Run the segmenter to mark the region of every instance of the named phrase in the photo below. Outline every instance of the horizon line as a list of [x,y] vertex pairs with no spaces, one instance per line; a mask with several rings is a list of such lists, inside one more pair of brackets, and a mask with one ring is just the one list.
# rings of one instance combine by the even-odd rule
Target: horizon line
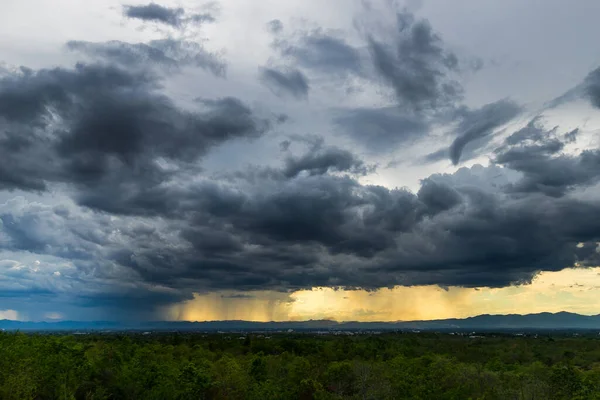
[[45,323],[49,324],[56,323],[118,323],[122,324],[161,323],[200,323],[237,322],[262,324],[273,323],[295,323],[318,322],[330,322],[339,324],[348,323],[362,323],[366,324],[373,323],[387,323],[391,324],[398,323],[425,322],[429,322],[455,320],[465,320],[485,316],[519,316],[523,317],[540,315],[545,314],[555,315],[562,314],[567,314],[585,317],[599,317],[600,313],[594,314],[584,314],[567,311],[558,311],[556,312],[543,311],[535,313],[519,314],[520,313],[497,314],[479,314],[466,317],[457,317],[430,319],[408,320],[380,320],[368,321],[352,320],[318,319],[292,320],[274,320],[264,321],[236,319],[210,320],[142,320],[125,322],[121,320],[73,320],[69,319],[61,320],[24,320],[0,319],[0,323],[4,321],[22,323]]

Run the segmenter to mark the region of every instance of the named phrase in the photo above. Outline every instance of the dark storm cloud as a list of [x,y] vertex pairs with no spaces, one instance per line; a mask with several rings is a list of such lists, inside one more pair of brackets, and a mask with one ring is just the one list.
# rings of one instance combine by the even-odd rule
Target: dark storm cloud
[[[569,196],[558,198],[535,193],[516,196],[504,191],[505,185],[493,185],[494,178],[505,171],[499,167],[460,169],[455,175],[434,175],[424,181],[418,193],[361,184],[349,176],[335,176],[322,171],[316,174],[265,174],[249,182],[244,176],[230,180],[203,180],[167,190],[163,195],[173,199],[171,209],[162,219],[125,217],[112,221],[109,215],[96,215],[76,209],[72,212],[30,205],[8,205],[2,212],[0,232],[5,248],[50,254],[80,261],[76,272],[90,281],[93,301],[116,304],[119,297],[127,298],[127,307],[147,307],[190,298],[192,290],[231,289],[272,289],[283,290],[325,286],[375,289],[397,285],[428,284],[501,287],[514,282],[527,282],[538,270],[559,270],[577,263],[591,263],[591,252],[584,250],[599,240],[600,206],[594,201],[578,200]],[[580,242],[590,244],[583,250],[577,247]],[[100,282],[109,282],[115,289],[109,289]]]
[[[289,38],[277,38],[273,45],[283,57],[292,60],[295,64],[317,72],[335,75],[363,75],[363,67],[360,52],[354,47],[349,44],[342,38],[329,33],[321,29],[317,29],[310,31],[305,31],[297,32],[296,36]],[[282,30],[277,28],[277,23],[274,33],[278,33]]]
[[453,105],[462,98],[462,86],[452,78],[452,74],[458,70],[458,59],[453,53],[447,50],[440,36],[435,33],[427,20],[418,20],[410,13],[404,12],[397,15],[397,25],[396,36],[391,43],[379,40],[374,37],[368,37],[368,43],[373,63],[378,73],[394,90],[398,101],[401,106],[413,111],[419,111],[435,110]]
[[79,64],[73,69],[56,68],[29,72],[0,79],[0,118],[4,121],[0,135],[0,154],[4,162],[0,168],[0,186],[9,189],[42,190],[47,182],[62,182],[74,184],[80,189],[80,199],[84,204],[121,213],[122,202],[135,201],[152,202],[152,195],[171,174],[167,165],[178,168],[196,161],[210,148],[232,139],[257,137],[270,126],[267,120],[256,118],[250,109],[233,97],[200,102],[194,112],[180,109],[167,97],[159,92],[160,82],[157,77],[147,72],[131,72],[116,66]]
[[193,299],[193,293],[189,291],[177,290],[157,290],[153,287],[137,286],[118,288],[112,282],[110,287],[88,293],[82,293],[77,296],[75,305],[90,308],[103,308],[111,310],[111,319],[138,320],[162,318],[156,311],[156,307],[179,303],[180,302]]
[[520,182],[513,184],[512,190],[519,192],[542,192],[552,196],[563,196],[572,187],[581,185],[586,186],[597,182],[600,178],[600,150],[586,150],[577,155],[553,155],[562,149],[562,143],[554,142],[543,145],[532,146],[509,150],[499,155],[495,161],[514,170],[522,172],[524,177]]
[[393,150],[399,144],[405,143],[417,139],[426,133],[428,129],[428,123],[420,118],[402,112],[396,107],[372,108],[361,107],[339,110],[334,118],[334,122],[341,128],[344,133],[348,134],[354,139],[371,150],[377,152],[384,152]]
[[459,192],[455,189],[448,185],[433,179],[427,179],[422,182],[421,187],[417,194],[418,197],[430,211],[434,214],[451,209],[461,203],[462,203],[463,199]]
[[[192,241],[195,251],[187,249],[175,254],[167,249],[139,255],[135,260],[147,260],[135,267],[152,280],[177,284],[177,278],[209,279],[209,284],[221,287],[301,287],[305,285],[337,285],[372,288],[396,284],[456,284],[470,286],[503,286],[515,280],[527,280],[539,269],[561,269],[578,259],[574,251],[577,241],[595,240],[597,235],[590,229],[599,214],[598,206],[574,201],[551,201],[544,197],[521,200],[513,200],[472,188],[455,188],[436,182],[427,182],[417,196],[405,191],[358,185],[354,180],[318,175],[279,183],[279,190],[262,188],[261,193],[243,195],[223,189],[194,212],[193,226],[212,219],[221,222],[211,226],[213,236],[235,238],[239,244],[220,247],[207,246],[201,235]],[[227,213],[219,211],[223,203],[230,204]],[[574,212],[572,207],[579,207],[589,213]],[[549,211],[553,217],[542,218]],[[144,270],[151,267],[152,273]]]
[[[305,155],[288,155],[281,167],[251,176],[244,174],[225,180],[207,178],[186,181],[186,167],[214,145],[233,138],[258,136],[265,127],[238,99],[199,100],[197,113],[179,111],[159,90],[155,76],[99,65],[80,65],[74,69],[30,71],[0,81],[0,111],[3,121],[1,149],[10,173],[40,182],[65,182],[76,188],[74,199],[89,207],[126,215],[157,215],[141,224],[137,217],[125,217],[120,223],[59,209],[43,210],[11,206],[1,214],[4,248],[78,260],[78,273],[115,284],[126,277],[136,285],[97,290],[90,297],[99,304],[123,297],[130,307],[188,299],[192,289],[287,289],[321,286],[374,288],[399,284],[429,284],[479,286],[501,286],[530,279],[539,270],[556,270],[591,260],[576,247],[579,242],[592,243],[599,239],[596,229],[600,211],[596,204],[567,196],[572,187],[593,183],[599,157],[592,151],[568,158],[551,145],[574,134],[545,133],[533,124],[508,137],[506,147],[499,150],[496,162],[525,176],[522,180],[510,178],[510,184],[494,178],[505,174],[504,169],[484,168],[463,169],[451,176],[433,176],[424,181],[418,193],[361,184],[350,176],[337,176],[332,173],[364,173],[366,165],[349,151],[326,147],[318,136],[294,138],[309,147]],[[546,187],[561,187],[564,197],[548,197]],[[160,157],[180,168],[172,170],[155,164]],[[4,187],[28,188],[3,178]],[[555,174],[562,179],[560,185],[547,179]],[[168,293],[154,293],[153,287],[166,287]]]
[[[62,206],[52,207],[19,198],[0,204],[0,250],[23,257],[23,264],[0,265],[1,292],[72,296],[76,304],[120,310],[122,314],[192,299],[192,292],[213,290],[304,289],[319,286],[374,289],[399,285],[483,286],[500,287],[530,280],[537,272],[559,270],[577,264],[592,265],[599,259],[594,247],[600,239],[600,203],[592,194],[600,172],[600,153],[597,149],[566,155],[564,145],[576,139],[578,131],[545,130],[536,120],[506,139],[489,167],[460,168],[455,174],[435,174],[423,180],[417,192],[366,184],[358,179],[375,169],[349,150],[327,146],[319,135],[290,135],[282,144],[281,165],[248,167],[242,171],[211,173],[201,169],[202,158],[214,147],[233,140],[257,138],[273,125],[236,98],[200,99],[184,110],[162,91],[160,70],[143,66],[149,62],[162,67],[195,65],[220,75],[201,48],[168,39],[144,44],[71,42],[70,47],[102,60],[100,64],[78,64],[75,68],[25,69],[0,79],[0,190],[42,191],[55,188]],[[495,130],[515,118],[521,109],[507,99],[475,109],[460,107],[462,88],[451,77],[458,72],[458,61],[427,22],[401,12],[395,35],[384,39],[369,35],[368,44],[376,74],[395,92],[396,107],[339,109],[334,121],[358,141],[375,151],[386,151],[424,136],[432,125],[446,123],[457,138],[451,148],[432,153],[428,158],[449,157],[455,162],[477,154],[489,144]],[[319,29],[283,38],[281,23],[271,22],[271,32],[277,35],[274,46],[283,56],[308,72],[373,80],[361,52],[341,38]],[[128,17],[180,27],[189,21],[211,18],[153,4],[125,7]],[[293,94],[307,95],[307,78],[274,72],[270,79]],[[596,106],[596,74],[588,76],[588,93]],[[25,260],[40,258],[40,269]],[[295,153],[297,146],[305,146],[305,152]],[[579,189],[592,191],[583,197]]]
[[308,80],[304,74],[297,69],[288,69],[290,70],[271,68],[260,68],[260,78],[263,83],[269,87],[272,91],[278,95],[290,95],[298,99],[306,98],[308,96],[309,86]]
[[141,20],[147,22],[152,22],[165,24],[176,28],[180,27],[185,23],[189,21],[199,23],[215,21],[215,17],[209,13],[188,15],[183,8],[175,8],[167,7],[154,3],[148,3],[150,4],[137,6],[129,5],[123,6],[123,14],[129,18]]
[[151,313],[155,311],[155,307],[192,298],[191,291],[162,287],[146,282],[133,270],[127,267],[126,259],[135,256],[135,252],[158,248],[168,243],[174,247],[178,245],[168,238],[169,226],[152,221],[148,222],[138,218],[114,218],[109,215],[87,211],[75,206],[68,200],[58,208],[27,201],[18,197],[0,206],[0,241],[3,251],[17,252],[22,263],[17,263],[15,268],[3,269],[0,264],[0,277],[11,275],[4,292],[19,289],[39,299],[39,290],[56,297],[69,294],[69,302],[75,306],[92,307],[106,307],[118,309],[124,314],[145,310]]
[[205,69],[220,77],[224,77],[226,73],[226,64],[215,54],[208,52],[199,43],[170,39],[152,40],[147,43],[137,43],[133,44],[119,41],[99,42],[69,41],[66,46],[71,50],[78,51],[94,58],[109,61],[125,67],[139,67],[146,68],[152,66],[156,66],[170,70],[175,70],[185,66],[193,66]]
[[450,147],[450,159],[454,165],[458,164],[465,146],[470,143],[490,135],[493,131],[509,122],[513,119],[522,111],[521,107],[512,101],[506,99],[485,105],[479,109],[473,110],[465,109],[459,111],[461,119],[456,131],[459,134]]

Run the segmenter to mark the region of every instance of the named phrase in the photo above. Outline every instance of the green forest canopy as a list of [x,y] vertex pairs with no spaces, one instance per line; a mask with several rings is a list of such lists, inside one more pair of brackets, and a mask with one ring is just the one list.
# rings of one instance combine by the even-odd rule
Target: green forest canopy
[[243,335],[237,334],[210,335],[197,333],[179,334],[114,334],[66,335],[0,333],[0,399],[12,400],[43,399],[256,399],[486,399],[600,399],[600,338],[591,336],[571,337],[520,337],[497,335],[475,338],[430,333],[412,334],[390,333],[378,335],[338,336],[321,336],[306,334]]

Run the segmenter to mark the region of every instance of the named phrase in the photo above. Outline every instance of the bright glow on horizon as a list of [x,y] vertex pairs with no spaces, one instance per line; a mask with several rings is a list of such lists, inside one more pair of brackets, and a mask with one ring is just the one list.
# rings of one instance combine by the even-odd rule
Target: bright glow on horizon
[[374,292],[338,290],[322,288],[285,293],[266,291],[243,293],[221,293],[197,294],[194,299],[171,307],[166,314],[166,319],[194,321],[227,320],[274,321],[320,319],[366,321],[424,320],[467,317],[482,314],[519,314],[566,311],[589,315],[600,314],[600,305],[597,300],[600,295],[600,268],[584,268],[567,269],[559,272],[542,272],[528,285],[521,285],[502,288],[462,288],[452,287],[447,290],[434,286],[397,287],[393,289],[382,289]]

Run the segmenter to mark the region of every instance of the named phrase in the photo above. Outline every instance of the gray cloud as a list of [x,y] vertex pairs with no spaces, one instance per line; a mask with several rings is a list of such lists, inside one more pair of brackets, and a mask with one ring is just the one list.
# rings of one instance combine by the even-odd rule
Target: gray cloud
[[255,296],[246,294],[232,294],[228,295],[221,295],[222,298],[231,299],[251,299],[256,298]]
[[278,34],[281,33],[284,27],[282,22],[279,19],[275,19],[270,21],[267,23],[267,29],[270,33],[274,34]]
[[595,107],[600,108],[600,67],[591,72],[586,78],[584,82],[585,89],[585,93],[589,98],[592,103]]
[[[288,156],[281,167],[254,174],[237,174],[226,179],[205,177],[194,181],[176,180],[176,185],[158,186],[156,191],[128,203],[127,214],[112,222],[108,214],[94,214],[80,209],[11,203],[0,214],[0,244],[12,251],[27,251],[76,261],[75,276],[86,277],[87,289],[77,300],[81,304],[127,307],[158,306],[191,298],[192,290],[237,289],[270,289],[283,290],[324,286],[376,289],[400,284],[406,285],[429,284],[498,287],[529,280],[540,270],[558,270],[578,262],[585,265],[595,261],[589,247],[599,239],[596,229],[600,211],[596,201],[584,201],[568,195],[575,185],[565,186],[565,196],[552,198],[533,184],[527,191],[514,192],[523,180],[518,175],[533,171],[514,163],[505,154],[518,146],[528,146],[553,139],[532,124],[508,138],[502,161],[506,168],[478,166],[449,175],[434,175],[423,181],[419,193],[361,184],[350,176],[331,175],[336,172],[360,173],[365,165],[349,151],[323,146],[322,140],[305,140],[310,150],[301,156]],[[207,103],[212,107],[237,108],[241,105],[232,100]],[[581,160],[579,172],[600,170]],[[66,289],[54,286],[42,288],[53,294]],[[578,180],[578,186],[593,183],[591,179]],[[135,215],[156,215],[162,218],[140,218]],[[31,290],[41,290],[38,284],[29,283]]]
[[463,89],[459,83],[451,78],[452,73],[458,69],[458,59],[453,53],[446,49],[440,36],[435,33],[427,20],[416,20],[414,16],[407,12],[397,14],[397,36],[392,43],[383,42],[373,37],[368,37],[368,42],[374,66],[383,79],[392,86],[400,105],[414,111],[435,110],[453,105],[461,99]]
[[[386,34],[373,35],[370,30],[379,31],[368,23],[363,28],[367,52],[362,53],[358,47],[351,46],[333,34],[322,29],[296,32],[291,38],[277,35],[273,46],[296,65],[333,76],[357,76],[371,83],[384,83],[384,87],[392,87],[397,104],[389,107],[355,107],[337,111],[333,120],[342,130],[372,151],[383,152],[394,150],[398,145],[424,138],[433,125],[448,125],[459,122],[455,133],[458,137],[454,141],[449,152],[453,163],[457,164],[466,146],[471,157],[476,156],[479,148],[491,140],[485,137],[516,116],[522,109],[510,100],[504,99],[474,110],[461,105],[463,90],[462,85],[455,79],[460,71],[458,58],[447,46],[426,19],[418,19],[408,11],[398,12],[394,8],[396,19],[393,29],[384,30]],[[442,150],[426,158],[424,162],[438,160],[442,154],[447,152]],[[374,69],[364,68],[369,58]]]
[[523,174],[522,179],[510,185],[510,190],[516,192],[540,192],[550,196],[562,197],[575,187],[592,185],[600,179],[600,150],[585,150],[577,154],[566,154],[562,152],[566,143],[572,141],[578,130],[570,131],[560,135],[557,126],[547,131],[542,125],[539,118],[535,118],[525,127],[509,136],[506,140],[505,145],[496,150],[495,162]]
[[597,68],[590,72],[583,80],[583,81],[552,100],[545,103],[544,108],[546,110],[551,110],[558,107],[578,100],[582,98],[589,100],[592,105],[597,108],[600,108],[600,68]]
[[161,6],[155,3],[148,3],[150,4],[139,6],[124,6],[124,14],[128,17],[145,21],[158,22],[174,26],[179,26],[181,19],[185,13],[184,9],[180,8],[170,8]]
[[462,203],[464,200],[459,191],[448,185],[442,182],[439,182],[434,179],[425,179],[422,183],[417,195],[417,196],[424,204],[433,215],[449,210]]
[[372,151],[379,152],[393,151],[400,144],[413,141],[424,135],[427,131],[429,127],[427,121],[412,115],[403,113],[396,107],[370,108],[361,107],[338,110],[334,117],[334,121],[342,130],[342,132],[349,135],[354,139]]
[[218,55],[208,52],[199,43],[169,39],[152,40],[147,43],[138,43],[132,44],[120,41],[98,42],[71,41],[66,44],[68,48],[82,53],[97,59],[109,61],[125,67],[143,67],[156,66],[170,70],[176,70],[184,66],[193,66],[205,69],[220,77],[224,77],[226,73],[226,64]]
[[153,191],[172,174],[166,164],[177,169],[194,162],[210,148],[232,139],[258,137],[269,125],[268,121],[254,117],[251,110],[234,97],[200,102],[195,112],[181,110],[167,97],[159,92],[160,82],[156,76],[146,72],[132,72],[115,66],[78,64],[75,69],[58,69],[31,71],[0,79],[0,116],[7,124],[0,132],[0,152],[5,161],[0,168],[0,185],[8,189],[43,190],[48,182],[63,182],[75,184],[82,192],[80,201],[91,206],[119,211],[118,202],[136,200],[151,201]]
[[300,157],[289,156],[286,160],[284,171],[284,175],[289,178],[294,177],[302,172],[306,172],[311,175],[324,174],[331,172],[349,172],[354,174],[365,175],[369,172],[372,172],[374,168],[366,165],[362,160],[349,151],[333,147],[316,149],[307,153]]
[[451,111],[448,115],[440,115],[441,124],[455,124],[449,134],[455,137],[450,146],[441,148],[422,157],[416,164],[426,163],[433,163],[449,159],[455,166],[461,161],[471,160],[491,151],[490,144],[493,140],[495,131],[502,127],[521,114],[523,108],[511,100],[505,99],[493,103],[487,104],[477,109],[473,109],[463,106]]
[[[598,204],[568,197],[554,198],[535,193],[516,197],[502,191],[503,186],[478,186],[478,180],[489,181],[485,174],[500,174],[503,169],[478,167],[450,176],[431,176],[417,193],[360,184],[352,178],[334,176],[324,173],[271,178],[265,174],[259,182],[242,179],[227,182],[211,180],[189,185],[184,192],[172,190],[165,196],[176,197],[169,224],[152,219],[142,225],[129,217],[101,228],[98,219],[50,212],[53,218],[43,217],[30,205],[25,217],[2,215],[3,225],[19,226],[2,229],[14,249],[25,249],[73,258],[69,253],[88,255],[83,264],[107,263],[120,266],[115,270],[104,269],[105,279],[116,279],[128,273],[136,277],[136,286],[128,291],[111,293],[109,299],[122,293],[141,302],[148,287],[167,287],[180,295],[155,298],[155,302],[174,301],[190,295],[190,289],[290,289],[317,286],[334,286],[374,288],[399,284],[431,284],[477,286],[503,286],[516,281],[528,281],[538,270],[556,270],[586,260],[577,246],[579,242],[592,243],[599,238],[594,224],[600,216]],[[56,241],[56,231],[63,232],[64,240]],[[36,233],[35,241],[23,234]],[[70,232],[76,227],[81,233],[76,235]],[[121,233],[114,237],[115,228]]]
[[459,135],[453,142],[450,147],[450,159],[454,165],[459,163],[462,153],[466,145],[476,140],[492,134],[495,129],[504,125],[512,120],[522,111],[521,107],[512,101],[506,99],[485,105],[479,109],[473,110],[465,109],[461,111],[461,119],[456,131]]
[[186,11],[182,8],[174,8],[162,6],[156,3],[149,3],[145,5],[127,5],[123,6],[123,14],[129,18],[141,20],[147,22],[152,22],[164,24],[177,28],[190,21],[197,23],[208,22],[215,22],[215,17],[209,13],[200,14],[186,15]]
[[421,160],[426,163],[438,161],[449,154],[456,165],[466,145],[471,156],[475,155],[479,147],[490,142],[486,138],[493,130],[509,121],[519,113],[520,107],[510,100],[501,100],[475,110],[460,105],[463,91],[461,84],[453,77],[459,73],[459,59],[446,45],[426,19],[418,19],[406,10],[396,14],[396,25],[389,35],[377,37],[369,33],[369,28],[365,34],[376,74],[369,79],[382,81],[393,89],[397,103],[395,107],[350,109],[344,114],[336,116],[336,122],[354,137],[373,150],[388,151],[409,140],[415,141],[425,136],[433,125],[450,125],[458,122],[455,134],[456,138],[449,151],[439,150]]
[[426,164],[429,163],[433,163],[448,159],[450,154],[449,148],[445,147],[443,147],[422,157],[417,163],[422,163]]
[[[491,151],[490,147],[494,137],[494,135],[485,135],[472,140],[465,144],[461,151],[460,161],[463,162],[472,160],[483,155],[487,155]],[[450,151],[450,147],[445,146],[435,151],[430,153],[415,161],[415,165],[434,163],[442,160],[451,162]]]
[[[289,59],[296,65],[321,73],[344,76],[351,75],[363,75],[362,59],[359,51],[348,43],[342,38],[320,29],[316,29],[309,31],[298,31],[294,37],[286,38],[281,38],[277,37],[272,46],[285,58]],[[275,29],[275,33],[279,33],[282,29]]]
[[285,94],[290,95],[298,99],[306,98],[308,96],[309,86],[308,80],[302,72],[296,69],[291,69],[285,70],[273,68],[260,68],[260,80],[266,85],[275,93],[280,96]]

